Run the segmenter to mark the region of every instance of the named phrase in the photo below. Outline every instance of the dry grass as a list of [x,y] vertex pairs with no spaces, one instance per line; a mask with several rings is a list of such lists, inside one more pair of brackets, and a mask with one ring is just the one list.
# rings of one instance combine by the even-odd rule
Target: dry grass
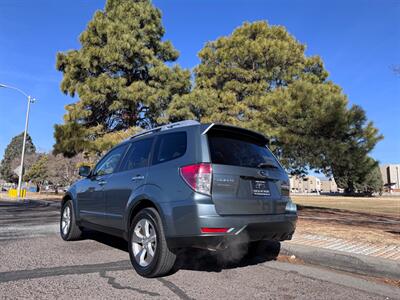
[[361,242],[367,242],[379,244],[383,242],[387,244],[400,244],[400,197],[382,197],[364,198],[336,196],[292,196],[293,201],[303,207],[299,212],[299,217],[296,233],[324,235],[349,240],[357,240]]
[[355,197],[333,196],[301,196],[291,195],[294,202],[299,205],[316,207],[327,208],[339,209],[352,211],[366,213],[393,215],[400,217],[400,197]]
[[57,193],[59,194],[51,193],[34,193],[28,192],[27,194],[27,198],[37,200],[62,200],[62,198],[64,195],[64,193],[62,192]]

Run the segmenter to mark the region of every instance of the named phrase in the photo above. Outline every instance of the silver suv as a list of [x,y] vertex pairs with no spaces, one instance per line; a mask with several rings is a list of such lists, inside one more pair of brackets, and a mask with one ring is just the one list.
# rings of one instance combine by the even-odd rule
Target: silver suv
[[81,167],[79,172],[84,178],[71,186],[62,201],[60,228],[61,237],[65,240],[80,239],[84,227],[122,237],[128,241],[131,262],[138,274],[147,277],[163,276],[172,269],[179,249],[193,247],[217,250],[224,249],[236,241],[256,247],[260,241],[269,240],[280,241],[290,239],[294,233],[297,217],[296,206],[289,197],[290,186],[287,174],[267,146],[268,140],[263,135],[246,129],[220,124],[203,124],[193,121],[185,121],[164,126],[140,133],[110,150],[97,164],[93,170],[87,167]]

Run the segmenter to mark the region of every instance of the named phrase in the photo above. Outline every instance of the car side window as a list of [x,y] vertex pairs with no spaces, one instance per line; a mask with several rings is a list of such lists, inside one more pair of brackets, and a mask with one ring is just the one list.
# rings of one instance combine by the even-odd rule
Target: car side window
[[153,140],[153,138],[149,139],[146,139],[135,142],[132,143],[122,164],[120,171],[124,171],[144,167],[146,167],[148,164],[149,157]]
[[154,153],[153,164],[156,164],[175,159],[184,155],[186,151],[187,145],[187,137],[186,132],[176,132],[174,133],[164,134],[158,137]]
[[124,154],[127,147],[127,145],[123,145],[112,150],[102,159],[96,167],[93,173],[97,176],[105,175],[110,174],[114,172],[118,166],[119,162]]

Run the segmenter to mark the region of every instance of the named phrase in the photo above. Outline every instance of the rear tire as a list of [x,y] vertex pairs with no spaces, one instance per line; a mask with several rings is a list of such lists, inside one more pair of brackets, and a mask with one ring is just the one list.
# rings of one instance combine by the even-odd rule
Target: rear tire
[[73,201],[69,200],[64,203],[64,204],[61,210],[60,223],[60,234],[63,240],[68,241],[77,240],[81,238],[82,236],[82,232],[79,227],[76,223],[75,211],[74,211],[72,202]]
[[130,259],[133,266],[137,273],[142,276],[148,278],[159,277],[167,274],[172,270],[177,256],[168,248],[160,215],[154,208],[146,208],[142,210],[134,217],[130,227],[128,244]]

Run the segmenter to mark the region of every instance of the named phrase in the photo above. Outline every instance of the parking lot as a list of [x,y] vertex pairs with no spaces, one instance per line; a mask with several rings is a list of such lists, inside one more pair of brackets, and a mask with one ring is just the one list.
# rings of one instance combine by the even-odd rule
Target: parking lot
[[206,299],[232,298],[249,299],[322,299],[327,298],[348,299],[395,299],[399,297],[399,288],[379,281],[299,263],[287,263],[282,257],[272,261],[267,254],[263,257],[245,258],[238,262],[229,262],[223,257],[200,251],[187,252],[186,258],[179,263],[179,270],[167,277],[154,279],[145,279],[138,276],[132,269],[128,256],[126,241],[94,232],[86,232],[84,240],[73,242],[63,242],[57,233],[58,227],[59,203],[32,202],[18,205],[2,202],[0,208],[0,297],[5,299],[14,298],[117,298]]

